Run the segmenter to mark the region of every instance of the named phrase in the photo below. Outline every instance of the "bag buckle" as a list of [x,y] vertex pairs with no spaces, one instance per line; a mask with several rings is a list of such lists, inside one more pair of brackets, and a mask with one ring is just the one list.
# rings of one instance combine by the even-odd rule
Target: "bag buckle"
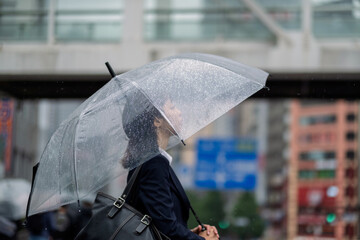
[[148,226],[149,225],[151,221],[151,217],[147,215],[144,215],[142,219],[141,220],[142,223]]
[[120,209],[124,204],[125,203],[125,199],[124,199],[120,197],[113,203],[114,206]]

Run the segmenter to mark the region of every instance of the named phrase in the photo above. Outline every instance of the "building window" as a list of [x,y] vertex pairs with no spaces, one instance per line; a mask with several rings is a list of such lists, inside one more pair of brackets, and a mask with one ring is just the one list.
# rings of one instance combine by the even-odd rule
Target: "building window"
[[311,170],[300,170],[299,173],[299,178],[302,179],[311,179],[315,178],[315,172]]
[[355,177],[355,170],[354,169],[350,167],[351,168],[346,169],[346,172],[345,173],[347,178],[352,179]]
[[[241,39],[251,41],[257,41],[274,40],[274,35],[270,30],[240,1],[207,1],[199,0],[185,1],[181,0],[163,1],[145,0],[144,13],[144,35],[146,40],[151,41],[165,41],[172,40],[179,41],[214,40],[220,38],[226,40],[237,40]],[[277,4],[267,3],[262,6],[271,14],[275,21],[283,27],[289,29],[299,29],[301,21],[301,5],[297,0],[296,3],[292,1],[290,9],[284,2],[279,5]],[[241,24],[241,28],[237,27]]]
[[345,191],[345,193],[347,197],[352,198],[355,196],[355,188],[351,186],[348,186]]
[[300,170],[299,173],[299,178],[302,179],[316,179],[314,178],[323,179],[331,179],[335,178],[335,170],[331,170],[325,169],[327,170],[320,170],[316,171],[312,170]]
[[356,118],[355,114],[353,113],[348,113],[346,117],[347,122],[354,122]]
[[301,117],[300,120],[300,125],[305,126],[315,125],[320,124],[326,124],[335,123],[336,121],[336,116],[334,115],[319,115],[317,116],[311,116]]
[[347,224],[345,228],[345,235],[349,237],[349,238],[353,238],[355,235],[355,227],[351,224]]
[[123,12],[123,1],[109,1],[105,4],[101,1],[88,0],[86,1],[74,1],[70,4],[66,1],[56,1],[55,30],[55,38],[56,42],[103,42],[116,43],[122,40],[123,21],[124,17]]
[[325,134],[325,138],[327,143],[334,142],[336,141],[336,137],[335,133],[331,132],[329,132]]
[[0,41],[36,41],[41,42],[46,41],[47,35],[47,25],[49,21],[48,16],[48,9],[49,1],[17,1],[13,0],[11,1],[0,1]]
[[312,100],[301,100],[300,105],[301,103],[301,106],[305,107],[310,106],[310,107],[314,106],[325,105],[334,104],[334,101],[330,100],[314,99],[310,99]]
[[320,132],[316,133],[311,133],[303,134],[299,136],[299,142],[302,143],[334,143],[336,140],[336,136],[334,132]]
[[301,235],[305,235],[309,234],[308,230],[306,225],[300,224],[302,225],[298,225],[298,234]]
[[355,158],[355,154],[354,150],[348,150],[346,153],[346,158],[350,160],[354,160]]
[[349,141],[354,141],[355,139],[355,133],[351,131],[350,131],[346,133],[346,139]]
[[322,236],[328,236],[330,237],[335,236],[335,227],[331,225],[323,225],[322,230]]
[[335,178],[335,171],[333,170],[321,170],[317,171],[317,178],[324,179],[328,179]]
[[314,161],[329,160],[335,160],[336,156],[335,152],[333,151],[311,151],[309,152],[302,152],[299,154],[299,158],[302,160]]

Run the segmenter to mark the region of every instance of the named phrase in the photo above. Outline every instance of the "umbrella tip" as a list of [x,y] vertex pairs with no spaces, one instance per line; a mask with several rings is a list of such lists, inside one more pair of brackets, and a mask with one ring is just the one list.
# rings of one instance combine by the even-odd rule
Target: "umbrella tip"
[[264,86],[265,89],[269,91],[270,91],[270,88],[266,86]]
[[186,146],[185,142],[182,140],[180,141],[182,142],[184,146]]
[[109,63],[110,62],[105,62],[105,64],[111,76],[111,77],[115,77],[116,75],[114,71]]

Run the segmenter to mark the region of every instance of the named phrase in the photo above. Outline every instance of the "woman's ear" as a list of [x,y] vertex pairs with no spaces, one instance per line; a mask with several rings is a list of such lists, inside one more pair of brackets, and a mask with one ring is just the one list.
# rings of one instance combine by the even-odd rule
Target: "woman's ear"
[[154,126],[157,128],[161,126],[163,122],[163,120],[156,117],[155,116],[154,122]]

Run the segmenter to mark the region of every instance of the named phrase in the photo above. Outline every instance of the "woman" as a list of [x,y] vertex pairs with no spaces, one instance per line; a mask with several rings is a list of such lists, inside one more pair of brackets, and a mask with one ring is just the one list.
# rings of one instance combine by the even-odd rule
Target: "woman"
[[[191,230],[187,229],[187,222],[189,215],[190,203],[183,188],[170,165],[172,157],[164,151],[167,147],[170,137],[175,135],[175,131],[159,112],[147,99],[140,91],[133,95],[132,99],[128,99],[123,112],[123,127],[125,132],[129,139],[129,142],[125,156],[122,160],[123,168],[133,169],[129,171],[128,181],[134,172],[134,167],[138,165],[150,155],[155,156],[143,164],[138,176],[138,181],[137,188],[128,197],[130,204],[143,213],[151,216],[153,222],[158,229],[172,240],[211,240],[220,239],[216,227],[205,225],[206,231],[201,231],[201,225]],[[167,100],[162,106],[166,116],[171,117],[177,128],[181,123],[181,112],[172,104],[171,100]],[[150,154],[146,156],[142,156],[143,149],[150,150]]]

